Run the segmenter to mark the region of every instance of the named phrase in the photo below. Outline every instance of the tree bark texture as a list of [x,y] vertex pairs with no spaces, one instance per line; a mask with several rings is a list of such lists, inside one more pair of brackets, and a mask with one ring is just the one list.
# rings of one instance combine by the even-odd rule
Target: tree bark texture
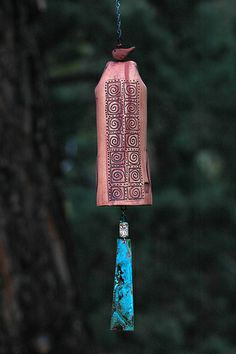
[[0,191],[0,298],[1,302],[0,319],[0,353],[19,354],[49,353],[64,354],[84,352],[86,337],[78,307],[78,294],[72,254],[73,246],[67,232],[67,227],[63,211],[61,197],[56,184],[57,166],[50,130],[46,99],[47,93],[41,55],[38,46],[35,30],[45,5],[43,0],[2,0],[0,4]]

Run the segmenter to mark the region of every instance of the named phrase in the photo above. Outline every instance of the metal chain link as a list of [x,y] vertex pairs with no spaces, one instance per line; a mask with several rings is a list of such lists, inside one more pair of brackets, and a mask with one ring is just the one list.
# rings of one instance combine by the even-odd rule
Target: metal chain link
[[120,7],[121,5],[120,0],[115,0],[116,4],[116,19],[117,23],[116,21],[117,28],[116,33],[117,31],[117,44],[120,45],[121,45],[122,30],[121,29],[121,16]]

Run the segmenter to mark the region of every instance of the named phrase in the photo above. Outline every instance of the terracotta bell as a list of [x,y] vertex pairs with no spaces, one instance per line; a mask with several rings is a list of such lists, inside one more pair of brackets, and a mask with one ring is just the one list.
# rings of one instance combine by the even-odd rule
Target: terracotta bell
[[[95,89],[96,103],[97,139],[97,206],[119,206],[142,205],[152,205],[152,195],[149,162],[147,147],[147,89],[138,72],[137,64],[133,61],[109,61],[107,64],[98,84]],[[125,52],[118,48],[113,51],[113,57],[118,60],[123,60],[134,47],[132,47]]]

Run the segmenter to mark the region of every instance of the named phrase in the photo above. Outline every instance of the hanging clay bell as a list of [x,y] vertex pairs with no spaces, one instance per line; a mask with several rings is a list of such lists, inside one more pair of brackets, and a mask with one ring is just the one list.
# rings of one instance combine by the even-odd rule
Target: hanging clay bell
[[134,47],[128,48],[122,48],[118,47],[113,50],[112,54],[114,59],[119,61],[110,61],[106,64],[105,69],[95,90],[96,100],[97,142],[97,206],[132,205],[152,205],[152,196],[149,163],[147,148],[147,89],[138,72],[137,64],[133,61],[120,61],[125,59],[128,54],[134,50]]

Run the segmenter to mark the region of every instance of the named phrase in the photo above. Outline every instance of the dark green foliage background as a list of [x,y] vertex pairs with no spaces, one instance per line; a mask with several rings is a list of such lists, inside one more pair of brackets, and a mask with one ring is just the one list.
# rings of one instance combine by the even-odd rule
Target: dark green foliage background
[[122,19],[124,42],[138,47],[132,59],[137,61],[141,75],[148,87],[149,97],[149,148],[150,152],[154,203],[153,207],[131,208],[128,212],[134,249],[135,294],[136,328],[134,333],[115,334],[109,332],[117,227],[119,216],[119,208],[98,208],[95,204],[96,127],[94,90],[115,42],[114,13],[114,1],[91,1],[49,0],[41,34],[50,76],[50,101],[56,140],[59,147],[62,174],[58,182],[65,191],[65,207],[77,245],[78,269],[78,278],[81,285],[81,305],[98,353],[187,354],[236,354],[235,328],[236,324],[236,203],[235,199],[236,157],[236,0],[162,0],[158,1],[138,0],[122,0]]

